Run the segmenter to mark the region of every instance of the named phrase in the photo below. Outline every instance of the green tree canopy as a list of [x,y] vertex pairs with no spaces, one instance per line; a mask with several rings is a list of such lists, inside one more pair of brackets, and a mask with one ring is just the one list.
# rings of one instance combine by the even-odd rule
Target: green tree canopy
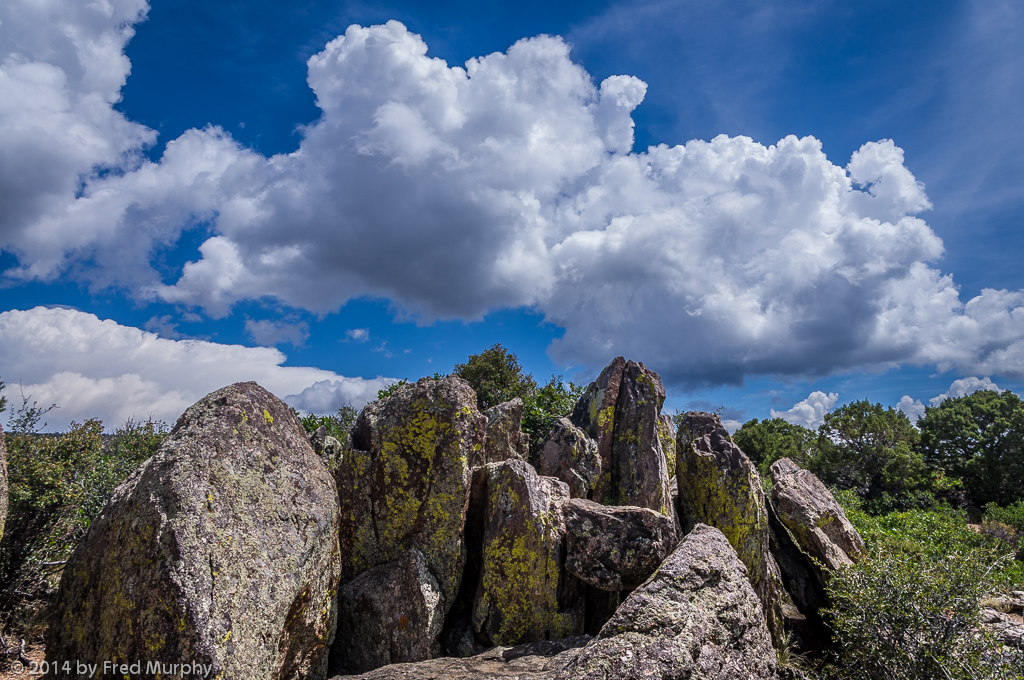
[[1012,392],[979,391],[966,396],[948,399],[934,407],[928,407],[918,423],[921,431],[921,450],[927,464],[962,482],[973,503],[980,505],[991,502],[1007,505],[1024,498],[1024,402]]
[[928,477],[918,446],[920,434],[902,411],[863,400],[845,405],[825,415],[824,422],[820,427],[817,445],[818,453],[808,460],[808,468],[819,476],[825,483],[845,489],[853,489],[864,498],[873,499],[885,494],[898,495],[921,488],[927,483]]
[[755,418],[743,424],[733,436],[733,440],[756,465],[763,475],[772,463],[786,456],[805,468],[816,443],[817,435],[814,431],[796,424],[790,423],[780,418],[774,418],[761,421]]
[[481,411],[519,396],[525,402],[537,391],[537,385],[531,374],[523,372],[516,355],[508,350],[500,344],[496,344],[479,354],[471,355],[465,363],[456,365],[452,372],[466,381],[476,391],[478,407]]

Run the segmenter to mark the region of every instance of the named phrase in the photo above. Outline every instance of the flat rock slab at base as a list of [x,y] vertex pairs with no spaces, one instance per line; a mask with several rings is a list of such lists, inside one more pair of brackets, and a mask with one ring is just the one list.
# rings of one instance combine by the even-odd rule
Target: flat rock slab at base
[[554,674],[568,663],[591,638],[585,636],[522,644],[514,647],[497,647],[470,658],[441,658],[417,663],[401,664],[385,667],[359,676],[338,676],[330,680],[418,680],[484,680],[494,678],[510,680],[550,680]]
[[47,644],[47,660],[91,663],[149,661],[171,664],[196,663],[210,666],[208,677],[267,679],[325,677],[329,643],[335,632],[336,591],[340,575],[337,490],[330,473],[312,449],[301,423],[291,408],[255,383],[237,383],[209,395],[185,411],[155,455],[116,490],[65,566]]
[[600,590],[609,591],[630,590],[640,585],[654,572],[675,546],[676,533],[672,519],[650,509],[627,506],[604,506],[594,502],[580,499],[574,499],[567,505],[566,516],[567,554],[565,563],[568,571],[584,582]]
[[390,664],[424,660],[437,656],[439,636],[442,628],[444,615],[443,600],[436,580],[429,571],[425,557],[417,550],[410,550],[397,560],[374,568],[360,575],[340,588],[338,599],[339,621],[336,642],[331,651],[331,668],[353,672],[364,672]]
[[865,553],[864,543],[829,490],[813,473],[802,469],[787,457],[772,463],[770,473],[773,481],[772,496],[773,505],[780,521],[792,534],[799,547],[808,555],[821,563],[828,573],[861,559]]
[[748,580],[746,570],[726,538],[718,529],[698,524],[646,583],[629,595],[601,631],[598,639],[580,651],[555,677],[559,680],[644,680],[654,678],[678,678],[690,680],[766,680],[775,678],[778,670],[776,654],[766,625],[761,605]]

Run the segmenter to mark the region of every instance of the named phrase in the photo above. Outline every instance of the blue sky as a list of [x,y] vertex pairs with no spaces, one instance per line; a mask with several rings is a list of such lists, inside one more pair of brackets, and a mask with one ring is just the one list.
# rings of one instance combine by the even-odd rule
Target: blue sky
[[169,419],[207,392],[233,380],[256,379],[300,409],[322,411],[365,400],[390,379],[432,375],[500,341],[540,380],[556,372],[586,383],[617,353],[646,363],[665,378],[671,408],[723,408],[733,424],[777,412],[810,425],[828,408],[862,397],[917,413],[938,396],[982,388],[1024,389],[1024,277],[1022,271],[1024,48],[1024,9],[1012,1],[818,2],[373,3],[158,2],[99,0],[90,4],[12,0],[0,10],[0,378],[61,409],[49,414],[54,428],[95,414],[111,426],[131,415]]

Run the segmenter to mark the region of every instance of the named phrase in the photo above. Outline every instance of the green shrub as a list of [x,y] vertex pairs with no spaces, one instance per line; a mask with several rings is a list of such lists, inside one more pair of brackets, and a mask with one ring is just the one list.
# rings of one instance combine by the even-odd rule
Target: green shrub
[[735,444],[740,447],[757,467],[762,477],[766,477],[771,464],[782,458],[789,458],[802,467],[806,467],[809,458],[813,455],[817,437],[815,432],[799,425],[790,423],[780,418],[775,418],[759,421],[755,418],[743,424],[732,437]]
[[841,570],[830,579],[828,590],[832,606],[830,612],[835,639],[839,647],[840,663],[831,669],[831,675],[848,680],[942,680],[984,678],[995,680],[1019,678],[1020,667],[1011,668],[1009,660],[1000,658],[998,643],[980,625],[980,600],[993,586],[991,575],[994,566],[990,555],[984,551],[951,552],[940,559],[889,552],[878,552],[857,565]]
[[482,411],[517,397],[525,401],[537,391],[537,385],[531,374],[523,372],[516,355],[510,352],[500,344],[496,344],[479,354],[471,355],[464,364],[457,364],[452,373],[462,378],[473,388],[477,396],[478,407]]
[[311,434],[324,425],[326,433],[344,443],[359,414],[358,410],[351,406],[346,405],[339,408],[335,414],[325,415],[308,414],[300,419],[307,434]]

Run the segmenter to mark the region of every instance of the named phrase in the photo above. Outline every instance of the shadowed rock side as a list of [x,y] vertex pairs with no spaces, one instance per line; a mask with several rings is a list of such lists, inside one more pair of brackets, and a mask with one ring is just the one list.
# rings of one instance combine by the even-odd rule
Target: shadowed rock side
[[4,532],[4,526],[8,512],[9,498],[9,486],[5,437],[2,426],[0,426],[0,539],[2,539]]
[[796,544],[790,533],[780,521],[771,503],[767,503],[769,521],[769,541],[771,552],[779,567],[785,592],[791,597],[793,605],[783,605],[786,627],[797,647],[805,651],[818,651],[828,649],[831,645],[831,632],[820,613],[828,604],[827,595],[810,560]]
[[336,643],[333,648],[331,666],[350,672],[365,672],[385,665],[433,658],[438,653],[438,641],[444,617],[442,597],[436,580],[428,570],[426,560],[418,550],[410,550],[394,561],[374,568],[360,575],[340,588],[338,599],[339,622]]
[[567,505],[566,516],[567,546],[566,569],[585,583],[600,590],[609,591],[631,590],[641,584],[654,572],[675,546],[675,531],[672,519],[649,509],[628,506],[610,507],[580,499],[574,499]]
[[310,436],[310,443],[316,453],[325,464],[330,472],[334,473],[342,461],[344,453],[344,445],[336,438],[327,434],[326,426],[322,425]]
[[728,541],[720,531],[705,525],[697,525],[647,582],[630,594],[602,629],[599,638],[579,651],[555,677],[559,680],[638,680],[652,678],[678,678],[692,680],[768,679],[776,677],[777,661],[760,603],[749,582],[745,568]]
[[600,463],[600,477],[593,483],[590,499],[602,504],[612,493],[612,457],[615,422],[615,406],[619,396],[621,382],[626,363],[625,359],[619,356],[603,369],[596,381],[590,384],[587,390],[576,404],[571,419],[574,425],[580,428],[596,442]]
[[701,412],[687,412],[677,434],[677,478],[680,508],[685,529],[702,522],[718,528],[728,539],[747,568],[752,586],[764,605],[769,628],[777,643],[783,640],[783,619],[781,605],[784,598],[781,575],[769,548],[769,533],[767,509],[759,475],[747,456],[734,444],[716,414]]
[[339,676],[331,680],[445,680],[486,680],[503,678],[509,680],[548,680],[572,658],[579,653],[579,648],[589,641],[589,637],[572,637],[554,641],[543,641],[523,644],[511,647],[496,647],[469,658],[443,658],[415,663],[399,664],[383,668],[358,676]]
[[540,451],[538,472],[542,475],[557,478],[566,483],[573,498],[589,498],[601,475],[601,460],[596,442],[581,429],[575,426],[566,418],[559,418],[555,422],[546,437]]
[[[833,496],[814,474],[801,468],[788,458],[782,458],[771,465],[770,472],[773,481],[772,496],[773,505],[780,521],[791,533],[796,542],[805,553],[822,564],[826,571],[831,572],[860,560],[864,555],[864,543]],[[818,571],[819,577],[824,584],[825,575]]]
[[208,395],[184,413],[158,451],[116,491],[66,565],[47,642],[48,661],[76,659],[87,662],[151,660],[177,664],[188,662],[213,665],[208,677],[261,678],[323,677],[335,622],[335,592],[339,575],[337,493],[334,481],[309,444],[302,426],[289,407],[257,384],[238,383]]
[[486,465],[486,522],[483,535],[481,575],[473,607],[472,620],[478,639],[492,646],[561,638],[579,634],[582,626],[582,587],[565,570],[565,507],[570,499],[567,486],[556,479],[538,476],[532,466],[524,461],[512,460]]
[[401,387],[390,397],[367,405],[358,417],[337,474],[342,519],[340,537],[345,582],[370,568],[398,559],[409,549],[421,551],[442,592],[445,613],[451,608],[461,580],[464,560],[462,539],[473,461],[482,458],[487,419],[477,410],[475,394],[462,379],[452,376],[439,380],[425,379]]
[[[572,422],[596,442],[600,464],[598,475],[586,497],[591,500],[604,504],[646,507],[671,517],[675,515],[671,502],[669,473],[660,439],[660,410],[665,398],[665,390],[658,375],[643,365],[618,357],[608,365],[580,399],[573,412]],[[584,480],[592,472],[576,470]]]
[[526,460],[529,455],[529,436],[521,431],[524,404],[520,398],[516,397],[510,401],[499,404],[486,410],[485,414],[487,418],[485,454],[484,463],[498,462],[509,459],[517,459]]
[[666,465],[669,477],[670,488],[676,488],[676,452],[677,448],[676,437],[676,429],[672,420],[672,416],[667,414],[663,414],[659,416],[658,425],[658,435],[666,461]]

